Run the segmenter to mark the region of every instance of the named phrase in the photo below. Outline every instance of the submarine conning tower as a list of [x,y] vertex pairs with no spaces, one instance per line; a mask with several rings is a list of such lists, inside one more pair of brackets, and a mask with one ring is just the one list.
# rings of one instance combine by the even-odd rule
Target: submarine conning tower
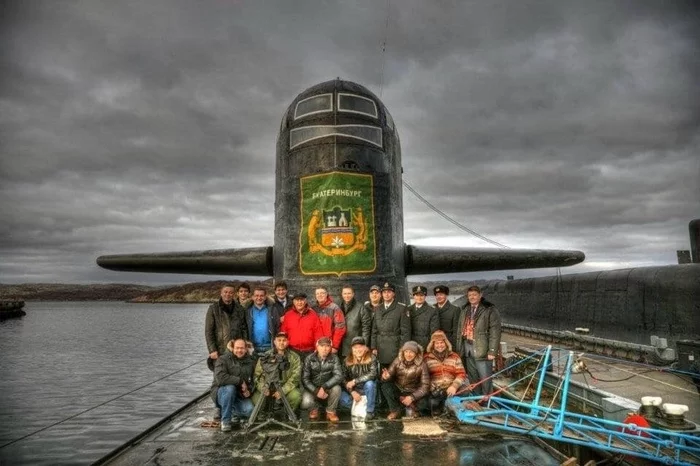
[[285,280],[293,291],[302,287],[307,291],[316,283],[326,285],[337,291],[342,282],[350,281],[365,292],[372,284],[394,283],[399,298],[407,298],[404,257],[401,155],[399,137],[391,115],[379,98],[363,86],[353,82],[335,79],[311,87],[297,95],[283,116],[277,142],[276,173],[274,276],[279,280]]

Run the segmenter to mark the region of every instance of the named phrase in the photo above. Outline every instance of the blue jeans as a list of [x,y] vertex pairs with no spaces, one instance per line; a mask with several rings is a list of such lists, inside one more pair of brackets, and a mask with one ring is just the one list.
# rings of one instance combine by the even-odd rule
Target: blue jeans
[[[367,413],[374,413],[375,409],[377,391],[376,390],[376,381],[370,380],[360,385],[362,386],[355,386],[354,390],[367,397]],[[343,390],[341,394],[340,405],[346,408],[351,408],[353,402],[353,398],[347,391]]]
[[253,410],[253,404],[250,398],[243,398],[242,396],[238,396],[238,390],[236,386],[232,385],[225,385],[219,387],[217,391],[217,400],[218,404],[221,409],[221,416],[222,422],[230,422],[233,416],[240,418],[248,418]]

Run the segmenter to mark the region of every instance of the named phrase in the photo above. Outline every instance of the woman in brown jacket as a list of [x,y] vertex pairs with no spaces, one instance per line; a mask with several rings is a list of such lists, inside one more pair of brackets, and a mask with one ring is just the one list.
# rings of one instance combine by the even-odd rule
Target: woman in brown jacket
[[382,371],[382,380],[386,382],[393,379],[393,383],[385,383],[381,385],[382,394],[388,403],[390,412],[386,419],[392,420],[399,418],[401,408],[406,407],[406,417],[419,417],[419,411],[427,411],[426,400],[429,393],[430,381],[429,371],[423,360],[423,348],[414,341],[408,341],[402,347],[397,357],[390,366]]

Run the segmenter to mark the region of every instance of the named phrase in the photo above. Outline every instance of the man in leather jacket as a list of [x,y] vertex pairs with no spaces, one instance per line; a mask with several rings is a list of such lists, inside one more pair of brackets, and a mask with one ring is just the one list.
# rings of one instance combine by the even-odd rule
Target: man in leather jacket
[[302,382],[304,389],[302,401],[302,409],[309,409],[309,420],[315,420],[319,419],[319,404],[326,404],[326,419],[332,423],[337,423],[339,419],[336,413],[341,393],[340,383],[344,380],[344,376],[338,355],[331,352],[331,338],[323,337],[316,342],[316,351],[304,360],[302,374]]
[[238,423],[241,418],[248,418],[254,409],[250,398],[253,391],[253,358],[248,354],[246,343],[243,339],[229,340],[226,352],[216,360],[214,375],[214,382],[211,393],[213,400],[221,410],[221,431],[230,431],[233,423]]
[[376,358],[371,352],[366,344],[366,340],[360,336],[356,336],[351,343],[351,352],[343,361],[343,367],[345,376],[344,389],[341,395],[340,405],[350,409],[354,401],[359,402],[362,395],[366,396],[367,401],[366,420],[373,420],[376,404],[378,368],[378,363]]

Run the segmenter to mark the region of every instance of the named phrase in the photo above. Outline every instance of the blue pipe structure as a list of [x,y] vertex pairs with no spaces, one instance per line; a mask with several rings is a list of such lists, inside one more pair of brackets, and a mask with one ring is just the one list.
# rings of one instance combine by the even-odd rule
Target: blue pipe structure
[[[562,382],[561,401],[561,408],[544,407],[538,404],[521,402],[498,397],[489,397],[486,406],[473,409],[484,399],[480,396],[452,397],[447,399],[446,406],[453,411],[460,422],[485,427],[552,440],[648,459],[671,465],[693,465],[700,464],[700,436],[690,433],[640,427],[634,424],[627,424],[566,411],[566,406],[573,354],[569,352]],[[548,361],[551,347],[547,347],[541,353]],[[539,384],[534,399],[539,400],[543,384]],[[532,375],[534,377],[538,371],[545,371],[547,366],[544,364],[539,366]]]

